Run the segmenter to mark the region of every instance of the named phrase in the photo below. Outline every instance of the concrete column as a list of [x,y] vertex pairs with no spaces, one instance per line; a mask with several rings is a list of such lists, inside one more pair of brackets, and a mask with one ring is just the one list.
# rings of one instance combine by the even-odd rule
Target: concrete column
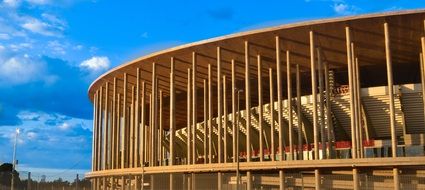
[[219,47],[217,47],[217,121],[217,137],[218,135],[217,141],[218,163],[222,163],[222,95],[221,70],[221,48]]
[[264,148],[263,141],[264,143],[263,134],[264,131],[263,126],[263,110],[262,83],[262,62],[261,55],[257,55],[257,72],[258,92],[258,113],[259,117],[258,121],[259,133],[259,151],[260,161],[261,163],[264,159]]
[[[393,81],[392,62],[391,47],[388,23],[384,23],[385,45],[386,60],[387,72],[388,88],[389,98],[390,106],[389,104],[390,114],[390,123],[391,135],[392,153],[392,157],[395,158],[397,157],[397,139],[395,125],[395,113],[394,96],[394,92],[393,87],[394,89]],[[393,169],[394,183],[394,189],[397,190],[400,188],[399,185],[399,177],[398,168],[394,167]]]
[[[170,166],[174,165],[175,155],[174,145],[175,133],[175,126],[176,128],[175,121],[175,108],[176,110],[175,103],[175,75],[174,77],[175,62],[174,57],[171,57],[170,80],[170,127],[169,125],[170,129],[169,128],[170,134],[169,142],[170,152],[169,164]],[[170,175],[170,190],[171,188],[171,181],[173,177],[171,173]]]
[[282,93],[282,87],[281,80],[282,82],[281,74],[282,70],[281,69],[281,54],[280,56],[281,49],[280,44],[280,40],[279,36],[275,36],[276,50],[276,54],[277,82],[277,87],[278,111],[278,115],[279,139],[278,143],[279,145],[278,150],[280,155],[279,158],[280,161],[284,160],[285,150],[284,146],[283,131],[283,122]]
[[249,42],[245,40],[245,101],[246,107],[245,105],[246,111],[245,109],[246,129],[246,152],[247,157],[246,161],[249,162],[251,161],[251,109],[251,105],[250,78],[250,72],[249,65],[250,67],[249,58]]
[[274,132],[275,128],[274,111],[274,95],[273,86],[274,82],[273,77],[273,73],[272,68],[269,68],[269,89],[270,97],[269,110],[271,123],[270,130],[271,141],[270,145],[271,149],[270,152],[270,156],[272,161],[275,161],[276,158],[275,153],[275,143]]
[[196,162],[196,142],[197,114],[197,89],[196,84],[197,64],[197,56],[195,52],[192,52],[192,98],[192,149],[192,163],[195,164]]
[[290,160],[294,160],[294,152],[293,143],[294,145],[293,138],[293,119],[292,100],[292,85],[291,72],[291,68],[290,51],[286,51],[286,55],[287,73],[287,92],[288,100],[287,98],[288,121],[288,125],[289,143],[289,147],[290,151],[289,156],[290,154]]
[[187,165],[189,165],[192,163],[191,150],[191,139],[192,141],[191,134],[191,114],[192,116],[191,109],[191,70],[189,67],[187,70],[187,110],[187,126],[186,130],[187,136]]

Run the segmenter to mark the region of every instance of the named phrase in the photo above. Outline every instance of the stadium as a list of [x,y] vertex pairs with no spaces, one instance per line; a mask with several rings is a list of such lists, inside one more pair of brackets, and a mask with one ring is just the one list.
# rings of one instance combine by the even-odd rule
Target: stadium
[[92,169],[85,177],[91,178],[93,189],[301,189],[425,189],[425,115],[423,90],[425,86],[425,10],[413,10],[308,21],[243,32],[192,43],[152,53],[116,67],[96,79],[89,88],[88,95],[94,106],[94,121]]

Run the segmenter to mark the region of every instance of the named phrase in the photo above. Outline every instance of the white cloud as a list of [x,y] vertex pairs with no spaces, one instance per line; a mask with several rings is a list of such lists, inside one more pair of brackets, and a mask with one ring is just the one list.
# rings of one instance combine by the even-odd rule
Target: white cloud
[[16,139],[18,144],[21,145],[25,143],[25,142],[22,138],[22,137],[18,132],[18,136],[16,136],[17,132],[16,128],[12,128],[14,129],[9,130],[6,135],[5,133],[3,136],[4,136],[8,138],[9,138],[10,143],[13,144],[15,140],[16,137]]
[[27,134],[27,138],[30,140],[35,140],[37,137],[37,133],[33,132],[28,132]]
[[110,61],[108,57],[104,56],[95,56],[91,58],[83,61],[80,65],[80,68],[96,73],[101,72],[107,70],[110,66]]
[[2,40],[6,40],[10,39],[10,35],[6,33],[0,33],[0,39]]
[[347,9],[348,9],[348,5],[346,4],[341,3],[337,4],[334,4],[334,8],[333,6],[335,12],[339,14],[343,14],[346,13]]
[[70,128],[72,128],[70,127],[72,126],[67,123],[63,123],[57,127],[62,130],[66,130]]
[[44,19],[45,20],[52,24],[53,25],[55,25],[55,27],[61,30],[64,30],[67,25],[68,24],[64,21],[60,19],[54,15],[45,13],[43,13],[42,16]]
[[334,12],[340,15],[349,15],[356,14],[358,10],[358,8],[356,6],[350,5],[344,2],[345,1],[338,0],[334,0],[333,8]]
[[50,1],[48,0],[27,0],[28,3],[39,5],[44,5],[50,3]]
[[[22,0],[3,0],[3,3],[8,6],[11,7],[17,7],[21,4]],[[49,0],[24,0],[30,4],[35,5],[44,5],[49,4],[52,2]]]
[[81,50],[85,47],[82,45],[77,45],[72,48],[75,50]]
[[346,3],[346,0],[304,0],[304,2],[308,3],[313,1],[318,2],[328,3],[332,3],[330,6],[336,14],[341,15],[350,15],[357,14],[357,13],[360,9],[356,6]]
[[34,18],[30,18],[21,25],[22,27],[32,32],[47,36],[55,36],[59,34],[51,30],[52,28],[52,26],[50,24],[46,23]]
[[383,10],[385,11],[397,11],[405,9],[404,7],[398,6],[393,6],[391,7],[390,7],[386,9]]
[[44,13],[41,15],[42,19],[38,19],[33,17],[22,17],[16,16],[19,18],[15,18],[22,21],[21,27],[34,33],[40,34],[45,36],[49,36],[60,37],[62,33],[65,29],[67,27],[67,23],[54,15]]
[[15,22],[19,22],[21,21],[17,21],[16,18],[12,18],[9,20],[5,20],[4,18],[0,17],[0,32],[2,36],[3,39],[15,37],[23,37],[27,36],[25,32],[18,30],[15,28],[14,24],[9,23],[10,21]]
[[52,41],[50,41],[48,42],[48,46],[52,51],[55,54],[59,54],[63,55],[66,54],[66,45],[63,44],[56,40]]
[[11,50],[16,52],[17,51],[23,50],[24,49],[28,49],[32,48],[32,44],[28,43],[21,43],[17,44],[10,44],[9,47]]
[[0,59],[0,86],[6,85],[8,86],[19,85],[29,83],[42,81],[44,85],[50,85],[56,82],[58,78],[58,76],[47,73],[46,63],[42,61],[37,58],[32,57],[28,55],[18,56],[10,57],[4,60]]
[[44,67],[44,63],[36,62],[27,58],[15,57],[11,57],[13,58],[10,58],[4,62],[0,63],[0,81],[4,81],[1,83],[16,84],[23,84],[31,81],[38,80],[43,76]]
[[20,2],[20,0],[3,0],[3,3],[8,6],[11,7],[15,7],[19,6]]
[[39,120],[41,116],[41,114],[36,112],[23,111],[19,113],[18,113],[17,117],[22,120],[33,120],[31,121]]

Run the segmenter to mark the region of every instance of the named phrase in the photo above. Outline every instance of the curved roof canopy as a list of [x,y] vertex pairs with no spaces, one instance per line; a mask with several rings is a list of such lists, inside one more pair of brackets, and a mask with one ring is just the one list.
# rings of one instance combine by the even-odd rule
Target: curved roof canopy
[[[221,56],[223,74],[230,77],[230,60],[235,59],[237,66],[237,79],[244,79],[244,42],[248,41],[250,45],[249,52],[253,73],[255,73],[256,55],[262,55],[264,64],[275,69],[276,52],[275,47],[275,37],[279,35],[283,47],[282,51],[291,50],[292,62],[300,65],[302,71],[308,71],[310,66],[309,31],[314,31],[316,45],[321,48],[324,61],[329,63],[331,68],[337,69],[346,67],[346,55],[345,26],[350,27],[353,41],[356,46],[355,52],[361,65],[385,64],[384,31],[383,23],[387,22],[389,24],[393,58],[393,64],[398,64],[418,62],[418,53],[420,49],[420,38],[424,32],[424,26],[425,10],[415,10],[411,11],[405,11],[345,17],[341,18],[318,20],[284,25],[229,35],[188,44],[164,50],[147,55],[118,66],[97,78],[91,85],[89,89],[89,96],[92,101],[95,91],[106,82],[112,83],[114,78],[123,79],[123,73],[129,74],[128,83],[135,84],[137,67],[141,69],[141,80],[145,81],[148,94],[150,92],[152,63],[156,64],[159,87],[167,97],[169,89],[170,58],[175,57],[175,70],[176,90],[185,91],[187,80],[187,68],[191,67],[193,51],[197,56],[197,83],[198,87],[203,87],[203,79],[207,79],[207,68],[210,63],[213,69],[213,79],[216,80],[217,46],[221,47],[222,51]],[[118,84],[118,91],[122,91],[122,84]]]
[[[217,92],[215,88],[217,81],[217,48],[220,47],[221,56],[221,74],[231,78],[231,60],[235,60],[236,68],[236,82],[238,87],[243,88],[245,79],[245,41],[250,45],[248,49],[250,70],[250,79],[255,82],[250,85],[256,85],[257,74],[257,55],[261,55],[263,77],[268,77],[268,69],[272,68],[276,72],[276,36],[280,39],[282,63],[286,62],[284,56],[286,51],[290,51],[291,57],[291,64],[300,66],[303,95],[311,93],[310,64],[310,31],[314,32],[314,42],[316,47],[320,48],[322,58],[336,74],[337,81],[341,84],[347,84],[346,27],[349,27],[356,57],[359,61],[359,65],[361,69],[361,83],[362,87],[386,85],[386,64],[384,36],[384,23],[388,24],[391,44],[392,62],[395,71],[394,78],[395,84],[402,83],[410,83],[418,81],[419,63],[419,52],[421,52],[421,38],[424,34],[424,28],[425,10],[407,11],[384,13],[311,21],[284,25],[229,35],[179,46],[150,54],[118,66],[97,78],[91,85],[88,92],[90,100],[93,101],[94,94],[102,86],[109,85],[109,95],[112,99],[114,78],[116,78],[116,93],[123,94],[123,86],[124,73],[127,73],[127,103],[131,104],[131,88],[136,85],[137,67],[141,70],[140,80],[145,82],[145,94],[151,94],[152,67],[156,64],[157,88],[162,91],[164,99],[164,113],[168,113],[171,59],[175,59],[175,68],[176,110],[178,117],[177,125],[183,126],[186,121],[186,97],[188,69],[192,67],[193,54],[196,58],[196,82],[199,92],[197,99],[201,102],[204,82],[208,76],[208,64],[212,67],[213,98]],[[253,89],[251,98],[253,102],[252,106],[257,106],[256,97],[257,90]],[[198,103],[198,117],[202,117],[203,109],[203,104]],[[216,101],[213,101],[213,113],[216,113]],[[164,115],[164,121],[167,126],[168,114]],[[229,85],[227,93],[232,93]],[[286,66],[281,70],[286,73]],[[262,93],[268,93],[266,88]],[[265,101],[269,98],[266,94]],[[149,97],[144,99],[149,102]],[[245,109],[243,104],[241,109]]]

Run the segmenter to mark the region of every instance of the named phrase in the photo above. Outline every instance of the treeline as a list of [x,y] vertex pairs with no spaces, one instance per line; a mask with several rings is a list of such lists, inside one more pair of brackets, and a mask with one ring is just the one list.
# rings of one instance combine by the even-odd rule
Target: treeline
[[[15,170],[13,170],[14,184],[15,190],[76,190],[74,189],[83,190],[88,190],[91,188],[91,184],[89,180],[85,179],[75,179],[73,182],[65,181],[61,178],[51,181],[37,181],[30,179],[20,179],[28,176],[19,176],[19,173]],[[0,190],[10,190],[11,185],[12,181],[12,164],[6,163],[1,165],[0,166]]]

